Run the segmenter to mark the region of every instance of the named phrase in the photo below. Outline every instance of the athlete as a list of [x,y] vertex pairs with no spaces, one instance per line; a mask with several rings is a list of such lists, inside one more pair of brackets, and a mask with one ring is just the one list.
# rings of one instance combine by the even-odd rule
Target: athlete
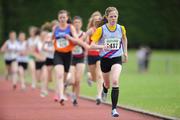
[[[29,55],[28,62],[28,67],[30,71],[32,79],[32,86],[31,84],[32,89],[36,88],[37,81],[36,72],[35,57],[31,55]],[[39,38],[38,37],[36,34],[38,30],[38,28],[34,26],[31,26],[29,29],[29,34],[30,36],[27,42],[28,42],[28,50],[31,51],[33,47],[34,49],[37,43],[35,42],[38,40],[35,40]]]
[[43,25],[42,25],[41,29],[47,31],[47,34],[45,35],[45,39],[43,43],[44,43],[43,46],[43,50],[45,51],[46,55],[46,59],[45,64],[47,68],[48,80],[48,82],[52,82],[52,74],[54,66],[53,60],[54,56],[54,47],[52,37],[52,29],[54,25],[52,24],[54,23],[47,22]]
[[28,44],[27,46],[26,36],[24,32],[20,32],[18,37],[17,48],[17,52],[18,56],[17,57],[18,67],[18,71],[19,77],[21,84],[21,89],[24,90],[25,90],[26,87],[25,82],[25,70],[27,70],[28,54],[27,48]]
[[101,69],[103,73],[104,82],[103,87],[103,95],[104,97],[107,96],[108,90],[110,86],[110,80],[112,83],[111,99],[112,103],[112,117],[117,117],[120,115],[119,114],[116,109],[119,95],[119,79],[122,68],[122,56],[123,58],[123,62],[127,62],[128,58],[127,45],[127,41],[126,32],[124,26],[117,24],[118,18],[118,10],[114,7],[108,7],[105,12],[105,19],[108,21],[104,25],[98,28],[97,29],[91,38],[93,42],[91,44],[91,48],[98,49],[100,50],[101,62]]
[[3,45],[1,49],[2,50],[0,51],[5,53],[4,56],[6,66],[7,72],[7,76],[9,76],[13,83],[13,89],[15,90],[17,87],[17,70],[18,72],[17,68],[18,70],[17,66],[18,67],[16,59],[17,55],[17,46],[16,33],[15,31],[11,31],[9,34],[9,38]]
[[[102,72],[100,68],[100,61],[99,50],[94,49],[90,49],[88,52],[88,71],[91,73],[88,73],[88,77],[92,77],[90,79],[97,82],[97,93],[96,104],[98,105],[100,104],[102,99],[101,95],[102,91],[102,85],[103,81]],[[94,33],[97,27],[97,24],[100,20],[101,22],[102,17],[100,12],[98,11],[97,11],[93,13],[90,18],[89,21],[87,29],[88,29],[86,33],[87,41],[90,45],[92,41],[91,38],[92,34]],[[88,82],[90,82],[89,80]]]
[[66,78],[67,74],[69,71],[69,69],[71,61],[71,53],[74,46],[74,44],[78,44],[82,45],[85,49],[88,49],[90,47],[80,40],[78,40],[78,37],[75,30],[74,26],[68,23],[69,19],[68,12],[65,10],[60,10],[58,14],[59,25],[57,26],[56,27],[53,34],[54,40],[54,45],[55,49],[54,58],[55,72],[56,84],[59,89],[56,94],[58,96],[60,104],[63,105],[64,105],[65,96],[64,95],[64,81]]
[[[74,49],[73,47],[72,56],[72,61],[70,69],[71,80],[72,86],[72,102],[75,107],[78,104],[77,99],[79,95],[80,89],[80,82],[82,78],[85,68],[84,58],[85,56],[85,51],[83,47],[79,45],[75,45]],[[84,40],[82,39],[85,34],[81,29],[82,27],[82,18],[78,16],[75,16],[73,19],[73,26],[75,27],[77,35],[80,39],[78,40]]]
[[48,94],[48,83],[47,72],[47,68],[45,64],[46,58],[46,54],[44,50],[43,51],[43,46],[46,36],[46,34],[49,32],[42,30],[40,30],[39,33],[36,34],[39,35],[37,40],[36,42],[36,46],[33,48],[32,49],[30,52],[30,53],[34,58],[35,56],[36,72],[38,76],[39,77],[37,77],[39,81],[40,79],[41,87],[41,91],[40,96],[42,97],[46,97]]

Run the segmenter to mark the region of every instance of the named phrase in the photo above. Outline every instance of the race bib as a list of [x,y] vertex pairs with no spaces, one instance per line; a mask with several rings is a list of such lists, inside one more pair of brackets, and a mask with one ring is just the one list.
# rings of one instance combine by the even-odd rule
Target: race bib
[[105,46],[111,50],[118,50],[120,47],[120,39],[118,38],[109,38],[105,39]]
[[75,46],[72,53],[75,55],[82,54],[83,52],[83,51],[82,47],[78,46]]
[[69,41],[64,38],[59,38],[61,39],[58,39],[56,43],[58,48],[64,48],[68,46],[69,45]]

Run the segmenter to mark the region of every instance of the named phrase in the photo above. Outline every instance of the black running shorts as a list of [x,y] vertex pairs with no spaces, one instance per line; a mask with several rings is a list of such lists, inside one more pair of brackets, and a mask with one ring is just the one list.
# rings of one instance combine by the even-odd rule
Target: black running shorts
[[45,65],[45,61],[36,61],[35,63],[36,67],[36,71],[37,70],[43,69],[41,68]]
[[18,62],[18,66],[24,67],[23,68],[25,71],[27,68],[27,62]]
[[100,66],[103,73],[105,73],[110,72],[112,65],[117,64],[121,64],[122,66],[122,60],[121,55],[120,57],[110,58],[101,58]]
[[71,62],[72,57],[71,52],[65,53],[63,53],[55,51],[54,56],[54,63],[55,67],[57,65],[63,65],[64,67],[65,72],[69,72],[69,70]]
[[100,60],[100,56],[88,56],[88,65],[92,65],[96,64],[96,62]]
[[49,66],[53,66],[54,64],[53,59],[49,58],[46,58],[45,65]]
[[17,60],[13,59],[11,60],[5,60],[5,64],[7,65],[11,65],[12,63],[13,62]]
[[71,65],[75,66],[76,64],[80,63],[84,63],[84,57],[82,58],[78,58],[74,57],[73,56]]

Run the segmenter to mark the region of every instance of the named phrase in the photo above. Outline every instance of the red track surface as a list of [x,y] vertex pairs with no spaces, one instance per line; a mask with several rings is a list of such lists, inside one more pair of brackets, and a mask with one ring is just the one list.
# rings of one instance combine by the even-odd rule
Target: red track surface
[[58,103],[55,103],[52,98],[54,93],[50,92],[48,97],[44,98],[41,98],[39,94],[41,92],[37,89],[38,90],[31,90],[33,89],[29,88],[28,87],[26,91],[22,91],[18,88],[14,91],[13,91],[11,82],[3,80],[0,80],[0,120],[158,120],[160,119],[154,117],[134,112],[118,109],[119,113],[120,111],[120,116],[117,118],[112,118],[110,112],[111,114],[111,110],[110,106],[109,106],[102,104],[98,107],[94,102],[81,99],[77,102],[80,104],[76,107],[73,106],[70,100],[66,102],[64,106],[62,106]]

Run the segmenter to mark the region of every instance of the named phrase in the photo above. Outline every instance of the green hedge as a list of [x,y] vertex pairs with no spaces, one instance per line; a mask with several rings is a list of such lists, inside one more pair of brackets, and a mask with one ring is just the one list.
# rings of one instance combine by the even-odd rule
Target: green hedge
[[93,0],[58,0],[60,1],[54,0],[28,0],[30,1],[24,0],[2,0],[1,6],[2,10],[0,10],[0,24],[2,20],[3,27],[0,28],[0,31],[3,31],[3,35],[2,38],[7,38],[8,32],[13,29],[14,30],[20,31],[22,30],[27,32],[27,28],[31,25],[35,25],[39,26],[45,22],[45,21],[49,21],[53,19],[56,19],[58,11],[61,9],[66,9],[71,12],[71,16],[80,15],[84,20],[84,24],[83,28],[85,30],[89,17],[93,11],[98,10],[103,13],[105,9],[109,6],[116,6],[118,9],[120,14],[119,19],[119,23],[125,25],[129,41],[129,46],[132,48],[137,47],[140,45],[145,44],[149,45],[154,48],[169,49],[176,49],[180,48],[180,35],[179,37],[180,30],[179,28],[180,24],[179,19],[180,21],[180,14],[178,14],[180,9],[179,4],[180,6],[180,0],[170,0],[166,1],[160,0],[135,0],[137,1],[129,0],[97,0],[99,1]]

